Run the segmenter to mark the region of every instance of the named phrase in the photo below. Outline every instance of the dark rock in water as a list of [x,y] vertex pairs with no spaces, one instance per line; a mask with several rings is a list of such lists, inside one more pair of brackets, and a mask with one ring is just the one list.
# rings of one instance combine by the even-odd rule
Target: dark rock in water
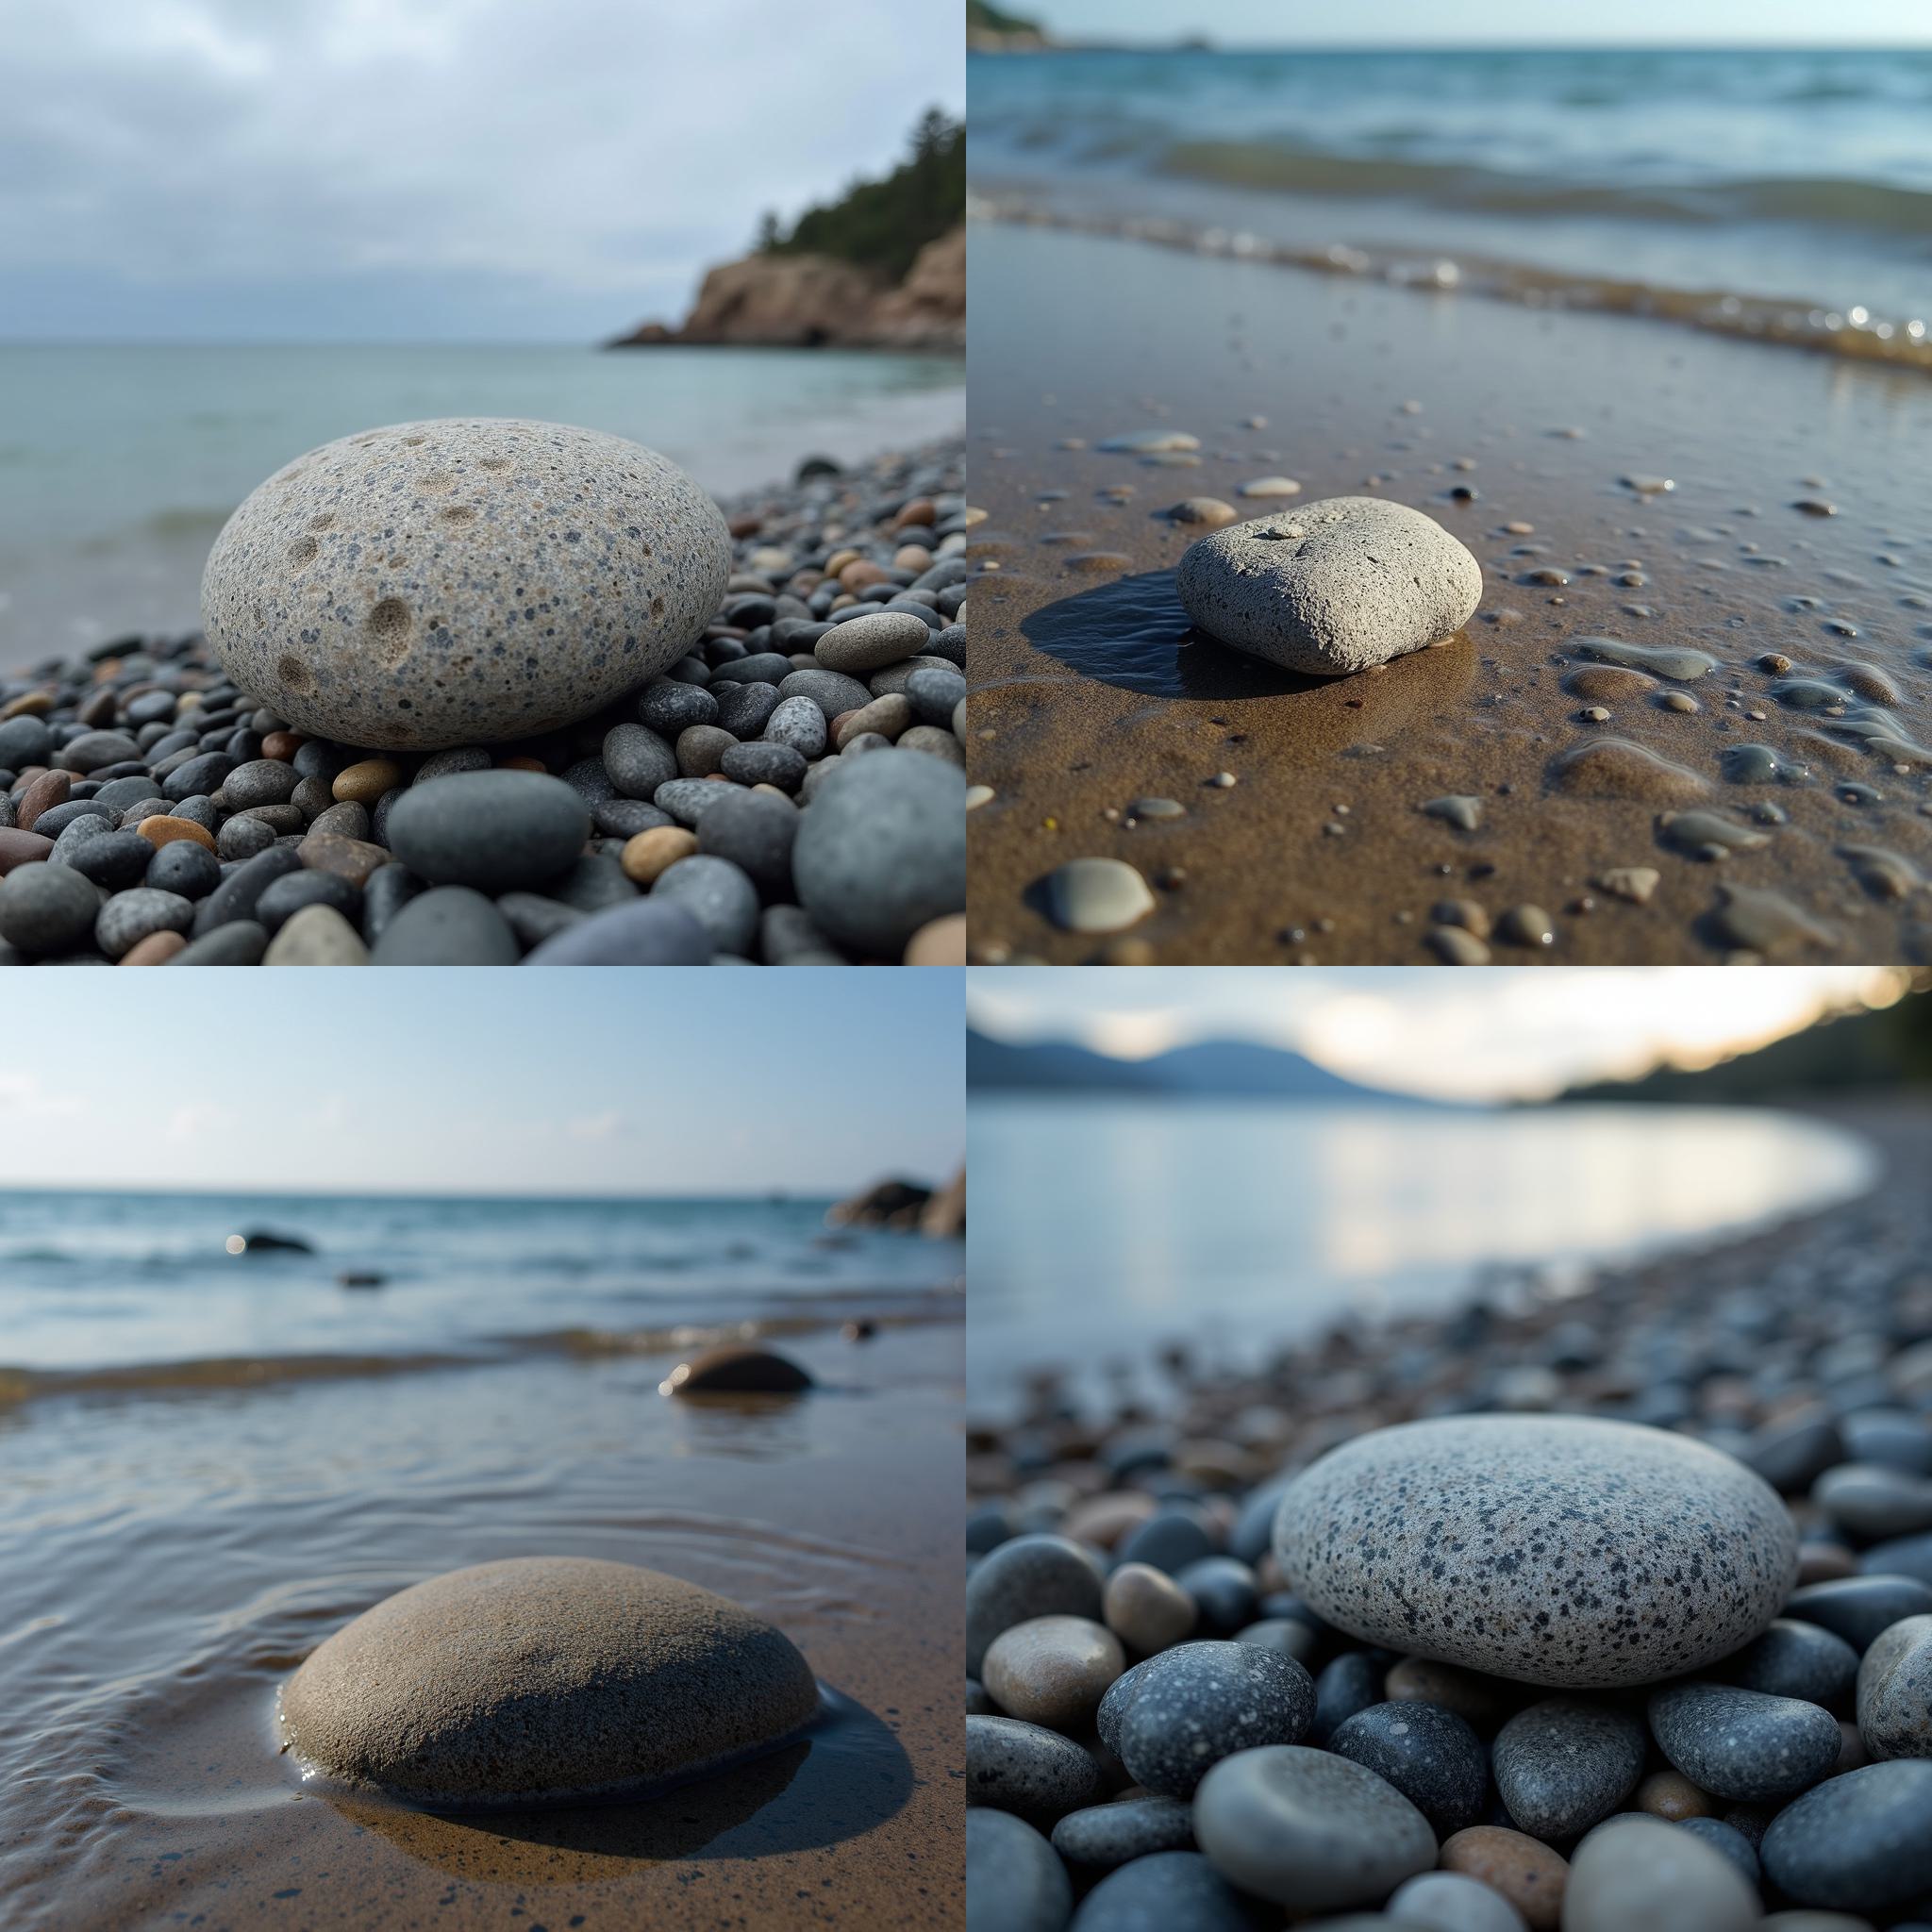
[[908,1228],[917,1227],[922,1212],[932,1196],[933,1189],[901,1178],[890,1178],[879,1181],[852,1198],[832,1207],[826,1218],[835,1224],[863,1225]]
[[385,1285],[386,1277],[380,1273],[370,1271],[350,1271],[338,1274],[338,1284],[344,1289],[363,1291],[379,1289]]
[[258,1253],[284,1252],[312,1255],[315,1251],[312,1244],[300,1237],[283,1236],[271,1231],[255,1229],[244,1232],[240,1238],[241,1248],[230,1248],[234,1252]]
[[816,1715],[820,1697],[808,1665],[782,1633],[732,1602],[676,1578],[622,1563],[568,1557],[531,1557],[494,1562],[436,1577],[383,1601],[325,1641],[284,1687],[280,1711],[287,1739],[302,1761],[330,1777],[426,1804],[502,1804],[641,1790],[697,1774],[783,1741]]
[[796,1392],[813,1386],[812,1379],[803,1368],[778,1353],[750,1346],[729,1344],[713,1347],[676,1367],[661,1386],[661,1392],[684,1394],[721,1392]]
[[1881,1912],[1906,1905],[1932,1887],[1932,1759],[1913,1758],[1865,1766],[1824,1782],[1781,1810],[1765,1832],[1758,1851],[1767,1878],[1779,1890],[1804,1906],[1863,1913]]
[[1072,1886],[1064,1866],[1041,1833],[1014,1813],[976,1806],[967,1810],[965,1827],[967,1900],[965,1932],[1062,1932],[1073,1907]]
[[1068,1932],[1169,1932],[1169,1928],[1188,1927],[1188,1932],[1251,1932],[1257,1922],[1251,1904],[1198,1853],[1178,1850],[1159,1852],[1123,1866],[1102,1880],[1082,1902]]

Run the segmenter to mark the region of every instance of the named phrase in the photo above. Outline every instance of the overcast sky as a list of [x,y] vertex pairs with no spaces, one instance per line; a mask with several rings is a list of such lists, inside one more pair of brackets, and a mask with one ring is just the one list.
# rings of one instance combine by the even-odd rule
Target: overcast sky
[[1550,0],[1470,0],[1447,9],[1430,0],[1355,0],[1344,8],[1309,4],[1309,0],[1008,0],[1008,9],[1036,20],[1069,39],[1167,41],[1196,32],[1227,45],[1512,45],[1537,47],[1567,44],[1679,45],[1920,45],[1932,37],[1925,9],[1914,0],[1839,0],[1827,8],[1765,6],[1762,0],[1624,0],[1607,8]]
[[645,317],[680,318],[705,267],[744,252],[765,208],[786,216],[897,161],[912,124],[928,105],[964,112],[963,30],[953,0],[704,0],[694,6],[658,0],[0,0],[0,340],[595,341]]
[[1278,968],[1144,969],[1129,974],[1095,968],[969,970],[968,1008],[974,1023],[1007,1039],[1066,1037],[1131,1058],[1200,1039],[1252,1039],[1294,1047],[1338,1073],[1394,1090],[1474,1100],[1544,1096],[1579,1078],[1639,1074],[1663,1058],[1691,1065],[1792,1031],[1831,1003],[1896,996],[1897,973],[1874,968],[1783,968],[1759,971],[1688,968],[1501,968],[1456,975],[1435,968],[1286,971]]
[[292,983],[275,974],[121,974],[104,1000],[88,973],[37,975],[31,1025],[9,1026],[0,1067],[1,1185],[444,1193],[697,1194],[849,1193],[888,1174],[946,1178],[963,1157],[963,1038],[958,974],[937,971],[565,972],[443,969],[429,974],[326,972]]

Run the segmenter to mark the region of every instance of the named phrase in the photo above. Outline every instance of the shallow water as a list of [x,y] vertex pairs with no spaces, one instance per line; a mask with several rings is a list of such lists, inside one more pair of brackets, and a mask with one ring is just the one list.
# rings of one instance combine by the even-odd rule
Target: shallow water
[[[142,1926],[201,1913],[239,1925],[390,1926],[399,1923],[625,1927],[694,1898],[734,1923],[788,1926],[808,1892],[831,1923],[948,1924],[960,1883],[955,1773],[962,1348],[956,1245],[897,1237],[896,1295],[861,1249],[833,1253],[851,1277],[777,1309],[784,1343],[820,1384],[805,1398],[665,1399],[657,1386],[681,1353],[654,1326],[606,1352],[499,1349],[475,1360],[461,1301],[423,1283],[344,1298],[359,1306],[420,1296],[420,1335],[466,1357],[436,1368],[380,1354],[323,1378],[276,1374],[316,1338],[318,1288],[293,1277],[228,1291],[221,1312],[235,1320],[247,1296],[290,1310],[289,1354],[256,1357],[267,1374],[200,1380],[164,1370],[120,1388],[94,1374],[0,1402],[0,1696],[10,1715],[0,1747],[0,1898],[8,1925]],[[781,1625],[841,1702],[812,1734],[779,1752],[643,1806],[442,1818],[305,1785],[275,1740],[275,1690],[321,1639],[377,1600],[429,1574],[499,1557],[551,1553],[637,1561],[721,1591]],[[476,1327],[498,1328],[513,1292],[551,1324],[617,1310],[550,1273],[493,1283],[482,1258],[502,1229],[446,1225],[449,1282],[474,1287]],[[202,1291],[182,1280],[131,1289],[112,1290],[196,1329]],[[849,1303],[884,1315],[875,1341],[851,1345],[826,1324],[849,1289]],[[680,1308],[694,1331],[716,1327],[701,1261]],[[29,1326],[53,1356],[61,1320],[42,1307]],[[146,1330],[132,1307],[120,1321],[138,1366]],[[309,1203],[296,1225],[326,1233],[332,1210]],[[95,1258],[84,1270],[97,1287],[116,1271]]]
[[972,1100],[968,1152],[975,1194],[969,1388],[976,1406],[994,1413],[1010,1396],[1016,1373],[1056,1363],[1090,1373],[1116,1360],[1139,1368],[1159,1342],[1184,1339],[1200,1357],[1236,1360],[1341,1318],[1446,1308],[1492,1271],[1534,1268],[1557,1282],[1583,1268],[1728,1233],[1857,1194],[1874,1178],[1873,1152],[1856,1136],[1802,1116],[1751,1109],[1595,1106],[1500,1112],[1419,1107],[1328,1107],[1200,1101],[1184,1105],[1060,1098]]
[[370,425],[457,414],[530,417],[582,425],[638,440],[680,462],[710,491],[725,494],[785,479],[806,455],[824,453],[841,462],[957,433],[965,414],[961,369],[955,358],[834,351],[658,349],[623,353],[550,347],[68,345],[0,345],[0,668],[33,662],[131,630],[162,631],[197,625],[199,576],[209,545],[232,508],[259,482],[300,452]]

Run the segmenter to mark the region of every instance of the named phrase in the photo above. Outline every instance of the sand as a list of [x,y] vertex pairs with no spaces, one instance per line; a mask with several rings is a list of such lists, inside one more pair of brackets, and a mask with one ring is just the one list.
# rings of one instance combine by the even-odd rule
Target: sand
[[[1473,899],[1491,924],[1517,908],[1545,914],[1476,938],[1498,962],[1890,961],[1932,958],[1932,765],[1850,737],[1861,715],[1908,747],[1932,741],[1932,558],[1912,512],[1932,439],[1932,387],[1924,377],[1615,316],[1567,314],[988,221],[974,229],[973,499],[987,514],[975,531],[969,777],[994,794],[970,814],[972,958],[981,962],[1426,963],[1436,901]],[[1372,491],[1436,516],[1483,563],[1484,603],[1466,631],[1377,671],[1334,681],[1297,677],[1190,635],[1172,575],[1192,529],[1155,514],[1184,497],[1218,497],[1247,516],[1274,506],[1241,496],[1241,484],[1284,474],[1307,499]],[[1112,938],[1058,931],[1043,882],[1065,860],[1097,855],[1132,862],[1155,889],[1156,910]],[[1576,645],[1588,636],[1702,649],[1719,667],[1693,680],[1601,673]],[[1689,855],[1658,821],[1690,801],[1772,836],[1716,861]],[[1197,438],[1195,463],[1098,451],[1096,443],[1154,427]],[[1751,743],[1809,772],[1806,782],[1731,783],[1724,754]],[[1581,778],[1557,761],[1606,738],[1639,747]],[[1642,905],[1597,883],[1617,869],[1650,866],[1661,879]],[[1474,832],[1422,811],[1443,794],[1479,800]],[[1850,701],[1819,710],[1789,680],[1832,682]],[[1135,799],[1175,800],[1180,816],[1132,822]]]

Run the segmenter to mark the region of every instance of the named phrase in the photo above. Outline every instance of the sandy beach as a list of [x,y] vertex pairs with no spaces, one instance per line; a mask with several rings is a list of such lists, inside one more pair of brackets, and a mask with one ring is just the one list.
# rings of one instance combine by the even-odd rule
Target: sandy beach
[[[1425,962],[1435,901],[1472,899],[1497,924],[1515,907],[1540,912],[1496,958],[1580,963],[1924,958],[1928,940],[1918,882],[1932,841],[1927,804],[1929,579],[1897,497],[1932,409],[1922,377],[1618,317],[1540,314],[1512,305],[1210,258],[1047,227],[984,223],[974,233],[976,553],[986,570],[973,647],[972,779],[994,793],[970,818],[974,957],[989,961]],[[1241,485],[1277,473],[1301,483],[1300,501],[1369,491],[1427,511],[1475,551],[1484,598],[1467,631],[1370,675],[1302,679],[1190,635],[1172,572],[1191,533],[1158,514],[1183,496],[1214,496],[1259,515]],[[1041,912],[1041,882],[1071,858],[1124,858],[1155,888],[1156,909],[1113,940],[1058,930]],[[1743,828],[1721,862],[1690,851],[1660,821],[1690,809]],[[1197,438],[1199,457],[1139,458],[1096,445],[1152,427]],[[1423,808],[1444,795],[1475,800],[1474,830],[1434,819]],[[1644,904],[1599,883],[1635,867],[1658,875]],[[1592,637],[1635,646],[1625,665],[1603,662]],[[1157,822],[1132,810],[1151,794],[1182,808]]]

